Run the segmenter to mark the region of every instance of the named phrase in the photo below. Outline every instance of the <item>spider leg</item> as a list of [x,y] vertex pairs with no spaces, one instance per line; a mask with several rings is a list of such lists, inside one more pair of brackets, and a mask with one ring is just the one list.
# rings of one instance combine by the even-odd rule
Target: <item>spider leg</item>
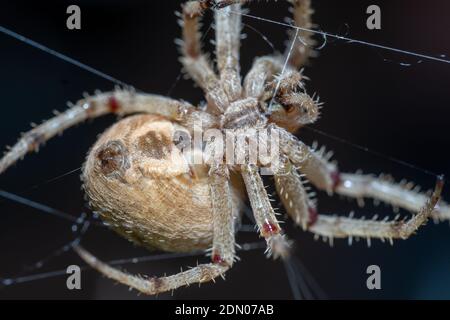
[[[413,188],[412,184],[406,183],[395,183],[388,179],[381,177],[375,177],[372,175],[368,175],[345,173],[340,173],[340,182],[336,187],[335,192],[341,195],[359,199],[366,197],[372,198],[413,212],[418,212],[424,205],[429,197],[425,194],[419,192],[417,188]],[[433,219],[437,221],[442,220],[450,220],[450,205],[441,200],[436,206],[432,214]]]
[[[291,53],[289,59],[289,63],[292,68],[298,69],[304,65],[310,57],[314,57],[315,53],[312,47],[316,43],[314,39],[312,39],[312,33],[304,29],[312,29],[313,25],[311,21],[311,15],[315,12],[311,7],[311,0],[287,0],[292,3],[292,12],[294,20],[296,26],[299,27],[297,40],[294,38],[296,33],[291,30],[291,38],[289,43],[293,43],[291,41],[296,41],[297,44]],[[284,56],[288,56],[288,48]]]
[[[314,186],[321,190],[327,191],[330,195],[334,192],[344,195],[357,198],[370,197],[415,212],[419,212],[425,205],[427,197],[414,190],[410,190],[406,188],[396,184],[371,177],[340,173],[335,163],[329,161],[322,151],[315,151],[307,146],[292,135],[283,129],[273,126],[280,134],[280,146],[281,150],[289,159],[307,178]],[[433,218],[437,220],[450,220],[450,207],[446,204],[442,202],[435,209],[432,214]]]
[[79,101],[65,112],[61,113],[37,126],[23,135],[19,140],[0,160],[0,173],[4,172],[10,166],[23,157],[29,152],[38,151],[39,147],[53,137],[67,129],[88,119],[92,119],[110,113],[115,113],[121,115],[133,113],[152,113],[161,115],[185,125],[189,127],[201,120],[205,126],[213,126],[216,121],[215,117],[197,109],[188,103],[175,100],[158,95],[146,94],[140,94],[129,91],[118,91],[101,93],[86,98]]
[[[297,38],[294,39],[296,32],[289,30],[291,40],[287,43],[291,44],[294,40],[296,44],[293,50],[289,53],[290,45],[287,46],[284,56],[287,58],[289,54],[289,61],[288,62],[290,67],[296,70],[305,65],[310,57],[314,57],[316,54],[312,47],[317,43],[312,37],[312,33],[305,29],[312,29],[314,26],[311,21],[311,17],[314,11],[311,7],[311,0],[288,0],[292,5],[293,23],[299,28]],[[233,2],[240,2],[236,1],[230,0],[228,4],[225,0],[223,5],[228,5]],[[246,93],[254,92],[247,89],[246,87]],[[247,0],[242,2],[252,2]],[[261,57],[265,59],[270,57]],[[256,63],[253,67],[257,67]],[[280,68],[277,72],[278,72],[282,69]],[[249,86],[250,82],[248,82]]]
[[339,173],[335,164],[328,161],[324,158],[320,156],[320,153],[316,152],[287,131],[272,124],[272,128],[278,131],[279,135],[281,152],[286,155],[293,164],[298,168],[300,168],[302,173],[306,174],[308,180],[312,182],[314,186],[331,194],[339,182]]
[[231,5],[219,10],[215,10],[216,48],[217,63],[220,75],[220,79],[222,86],[227,94],[230,101],[234,101],[240,98],[242,93],[239,59],[239,52],[241,33],[241,8],[240,4],[233,4]]
[[212,165],[209,173],[213,218],[213,232],[212,263],[198,265],[188,270],[169,276],[161,277],[143,278],[139,276],[129,274],[100,261],[94,256],[81,247],[75,247],[75,250],[86,263],[106,276],[110,278],[133,288],[145,294],[153,295],[162,292],[173,290],[194,283],[201,283],[210,281],[219,276],[222,276],[233,264],[235,257],[234,220],[236,213],[231,200],[231,193],[229,185],[228,168],[224,165]]
[[309,226],[315,222],[317,218],[317,214],[315,201],[311,199],[303,184],[301,176],[298,173],[296,169],[289,160],[284,161],[282,173],[277,173],[274,175],[275,187],[282,203],[287,213],[294,221],[297,225],[301,226],[303,230],[307,230]]
[[246,96],[261,99],[265,92],[266,84],[272,79],[274,75],[282,70],[282,64],[281,60],[277,57],[269,56],[264,56],[256,59],[255,60],[250,71],[247,74],[244,80],[244,92]]
[[357,237],[389,239],[397,238],[406,239],[415,233],[415,231],[431,217],[434,209],[439,201],[443,185],[443,180],[438,177],[434,191],[430,198],[418,211],[418,213],[408,220],[404,221],[383,221],[365,220],[342,217],[336,217],[325,215],[318,215],[316,222],[310,226],[309,231],[327,237]]
[[417,215],[406,221],[385,221],[366,220],[343,217],[330,216],[317,213],[315,205],[309,198],[301,180],[294,170],[287,170],[284,175],[275,176],[276,188],[288,214],[299,224],[305,229],[318,235],[331,238],[356,237],[390,239],[396,238],[405,239],[409,237],[423,224],[429,219],[439,200],[443,186],[443,179],[438,179],[435,189],[430,199],[426,200],[417,211]]
[[[218,66],[221,76],[222,83],[231,100],[237,99],[241,93],[239,70],[239,45],[241,25],[240,4],[252,1],[224,0],[226,1],[217,1],[217,6],[223,8],[220,10],[216,10],[216,42]],[[274,74],[282,70],[282,59],[278,57],[265,56],[256,60],[252,68],[244,80],[245,96],[259,98],[263,94],[266,81]],[[311,46],[316,43],[311,37],[311,32],[304,30],[299,30],[298,37],[302,40],[296,39],[290,39],[297,43],[290,55],[289,61],[289,66],[294,69],[300,68],[313,53]],[[312,28],[311,17],[313,11],[310,5],[310,0],[288,0],[293,6],[292,10],[295,23],[298,27],[308,29]],[[288,51],[284,56],[288,57]]]
[[251,164],[252,165],[241,165],[241,173],[246,187],[250,202],[259,231],[262,237],[264,237],[268,246],[267,251],[270,256],[272,253],[275,258],[279,256],[286,258],[289,253],[289,244],[285,236],[281,232],[281,228],[272,207],[267,193],[262,180],[258,172],[256,166]]
[[205,9],[209,8],[211,3],[202,1],[189,1],[182,5],[182,22],[181,20],[183,39],[181,46],[182,56],[180,60],[183,65],[185,70],[190,76],[202,89],[205,93],[208,105],[214,113],[222,113],[229,104],[228,97],[221,85],[219,80],[206,56],[202,53],[201,48],[199,26],[199,20]]
[[213,164],[210,169],[209,175],[210,177],[210,191],[214,218],[213,223],[214,232],[212,254],[212,261],[218,263],[225,263],[231,266],[235,258],[234,238],[235,232],[235,223],[234,219],[237,215],[233,213],[238,209],[234,207],[232,200],[229,182],[229,172],[227,166],[223,164]]
[[[428,196],[420,192],[409,184],[395,183],[388,179],[382,177],[378,178],[371,175],[366,175],[346,173],[340,173],[336,164],[329,161],[327,156],[323,154],[323,150],[315,151],[311,149],[310,154],[306,161],[302,162],[293,160],[294,163],[313,185],[319,189],[324,190],[331,194],[335,192],[338,194],[362,200],[365,197],[372,198],[412,212],[419,212],[426,204]],[[442,220],[450,220],[450,206],[442,200],[432,212],[433,219],[437,221]],[[299,144],[295,138],[291,148],[305,149],[303,144]],[[293,145],[297,144],[297,147]]]
[[141,292],[145,294],[152,295],[176,289],[183,286],[187,286],[193,283],[202,283],[210,281],[219,276],[229,269],[229,266],[210,263],[206,264],[202,264],[182,272],[170,276],[160,277],[144,278],[138,275],[129,274],[105,263],[99,260],[92,254],[80,246],[75,246],[74,249],[87,264],[109,278],[117,281]]

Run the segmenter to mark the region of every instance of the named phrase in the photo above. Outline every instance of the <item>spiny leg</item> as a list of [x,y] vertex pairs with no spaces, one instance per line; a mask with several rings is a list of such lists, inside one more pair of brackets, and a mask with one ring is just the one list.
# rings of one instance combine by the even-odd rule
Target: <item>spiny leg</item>
[[56,135],[61,133],[65,130],[86,120],[95,118],[110,113],[122,115],[133,113],[152,113],[161,115],[185,125],[191,125],[201,119],[205,126],[213,126],[216,121],[215,117],[199,110],[187,103],[157,95],[145,94],[140,94],[129,91],[116,91],[112,92],[100,93],[80,100],[66,111],[61,113],[37,126],[23,135],[19,140],[4,156],[0,161],[0,174],[17,161],[25,156],[28,152],[37,151],[41,145]]
[[134,275],[129,274],[102,262],[84,249],[80,247],[75,247],[76,251],[86,263],[106,276],[112,279],[122,283],[143,293],[151,295],[176,289],[182,286],[210,281],[226,272],[232,265],[235,258],[234,219],[236,213],[232,203],[227,166],[212,164],[209,174],[213,217],[213,230],[212,263],[202,264],[190,269],[171,276],[144,278]]
[[[287,48],[285,54],[285,58],[289,57],[289,66],[294,69],[298,69],[305,65],[309,58],[315,56],[315,52],[312,47],[317,43],[312,37],[312,32],[305,30],[308,29],[312,29],[313,25],[311,21],[311,17],[314,11],[311,7],[311,0],[287,0],[292,4],[293,24],[294,25],[299,28],[297,38],[294,38],[297,32],[290,31],[291,34],[289,44],[295,41],[294,51],[293,49],[289,54],[290,48],[290,44]],[[221,2],[221,7],[229,6],[233,3],[244,3],[251,2],[251,0],[246,0],[242,1],[236,0],[225,0]]]
[[[368,175],[345,173],[340,173],[340,182],[335,190],[338,194],[358,199],[362,199],[366,197],[391,204],[395,207],[399,207],[414,212],[418,212],[428,199],[427,195],[419,192],[418,188],[413,188],[413,184],[409,183],[396,183],[391,180],[383,177],[376,177],[372,175]],[[450,205],[441,200],[436,206],[431,217],[436,220],[450,220]]]
[[413,235],[418,228],[425,223],[432,215],[434,209],[440,199],[443,186],[443,179],[439,176],[434,191],[430,198],[420,209],[416,215],[406,221],[385,221],[361,220],[343,217],[334,217],[326,215],[319,215],[316,222],[308,229],[313,233],[327,237],[363,237],[368,239],[375,238],[387,239],[392,240],[393,238],[406,239]]
[[241,165],[241,172],[256,222],[261,235],[261,236],[265,238],[268,246],[267,248],[269,255],[273,254],[275,258],[279,256],[283,258],[287,258],[289,251],[289,244],[284,235],[281,234],[281,229],[272,207],[267,193],[264,187],[263,182],[259,174],[255,165]]
[[274,176],[276,190],[287,213],[294,221],[297,225],[301,226],[303,230],[307,230],[308,227],[316,222],[317,218],[316,202],[311,198],[303,184],[301,177],[294,166],[288,160],[284,162],[283,167],[280,173],[276,173]]
[[212,263],[199,265],[195,267],[170,276],[160,277],[146,278],[136,275],[129,274],[107,264],[99,260],[93,255],[82,247],[80,246],[75,246],[74,249],[86,263],[109,278],[117,281],[141,292],[145,294],[152,295],[176,289],[183,286],[187,286],[193,283],[202,283],[210,281],[219,276],[229,269],[228,266]]
[[283,66],[280,57],[264,56],[256,59],[255,60],[250,71],[247,74],[244,81],[244,92],[245,96],[254,98],[258,99],[262,98],[265,91],[266,84],[272,79],[275,74],[280,72]]
[[230,101],[234,101],[240,98],[242,93],[239,58],[239,53],[241,33],[241,8],[240,4],[234,4],[219,10],[215,10],[216,34],[216,49],[217,63],[220,75],[220,79],[222,86],[227,94]]
[[[305,64],[309,57],[315,55],[312,46],[316,43],[312,38],[312,33],[302,29],[311,29],[313,26],[311,22],[311,16],[313,13],[310,0],[288,0],[293,6],[291,10],[293,14],[295,25],[300,28],[297,32],[292,33],[290,43],[294,42],[294,50],[289,52],[291,46],[289,46],[285,54],[285,59],[289,58],[288,63],[289,68],[296,70]],[[226,62],[235,63],[228,73],[230,81],[222,82],[237,88],[237,81],[233,81],[238,78],[239,66],[237,60],[233,57],[238,57],[239,39],[240,28],[233,28],[239,24],[235,23],[234,25],[218,29],[217,36],[218,65],[222,75],[222,66],[226,66]],[[259,98],[263,95],[266,82],[276,73],[278,73],[282,70],[283,58],[267,56],[256,60],[252,68],[246,77],[244,83],[245,95],[251,97]],[[305,105],[318,104],[305,93],[285,95],[285,102],[289,105]],[[216,18],[219,27],[220,17],[225,17],[229,11],[232,14],[227,21],[233,21],[232,15],[240,19],[239,11],[234,8],[238,8],[238,4],[236,4],[231,7],[216,11]],[[220,7],[230,6],[233,3],[246,3],[252,1],[220,0]],[[223,55],[219,55],[221,47],[227,49],[233,54]],[[234,37],[229,37],[229,30],[237,30]],[[235,45],[225,45],[231,42],[219,40],[226,40],[235,39]],[[292,132],[299,128],[296,126],[289,130]],[[308,119],[309,123],[316,120],[312,120]]]
[[[291,41],[296,41],[296,45],[290,55],[289,59],[289,63],[292,68],[298,69],[304,65],[310,57],[314,56],[314,52],[313,47],[316,43],[314,39],[312,39],[312,32],[304,30],[307,29],[312,29],[313,25],[311,21],[311,15],[315,12],[311,7],[311,0],[288,0],[292,5],[292,12],[295,24],[295,26],[299,27],[298,34],[298,38],[294,40],[295,32],[291,31]],[[289,49],[287,49],[285,55],[287,58]]]
[[205,9],[211,6],[211,2],[199,1],[189,1],[182,5],[182,22],[181,20],[183,39],[181,46],[182,56],[180,60],[183,65],[185,70],[190,76],[202,89],[205,93],[208,105],[213,113],[222,113],[229,104],[228,97],[221,85],[219,80],[206,56],[202,53],[201,48],[199,27],[200,25],[199,19],[203,14]]
[[[294,164],[298,166],[301,173],[305,174],[307,178],[314,186],[331,194],[335,192],[338,194],[354,198],[362,203],[364,197],[372,198],[412,212],[417,213],[426,203],[428,196],[420,192],[416,189],[409,188],[409,184],[402,185],[383,178],[379,178],[369,175],[364,175],[339,172],[336,164],[329,161],[330,153],[325,153],[324,147],[317,151],[313,148],[307,161],[302,162],[293,160]],[[442,200],[433,211],[432,216],[434,220],[450,220],[450,206]],[[292,148],[299,150],[304,150],[305,146],[295,138],[292,144]],[[288,150],[291,154],[296,154],[295,150]]]
[[280,140],[280,146],[281,150],[289,159],[302,173],[306,174],[307,179],[316,187],[326,191],[330,194],[334,191],[339,181],[339,173],[335,164],[327,161],[326,157],[321,156],[321,151],[317,152],[312,149],[299,140],[294,136],[285,130],[275,126],[273,128],[279,132]]
[[234,228],[235,224],[234,218],[237,216],[233,213],[237,210],[233,205],[229,183],[229,172],[226,165],[218,164],[213,164],[210,169],[210,190],[213,212],[214,233],[212,253],[212,261],[216,263],[224,263],[230,266],[232,265],[235,258],[234,237],[235,232]]
[[351,218],[330,216],[317,213],[315,206],[309,198],[300,178],[293,170],[288,170],[284,176],[275,177],[278,192],[288,214],[299,224],[307,227],[307,230],[330,239],[330,244],[334,237],[340,238],[348,236],[351,242],[352,237],[363,237],[368,239],[372,238],[391,239],[396,238],[405,239],[409,237],[423,224],[427,221],[436,207],[440,197],[443,186],[443,178],[438,179],[435,189],[430,199],[423,204],[416,215],[407,221],[382,221],[355,219]]

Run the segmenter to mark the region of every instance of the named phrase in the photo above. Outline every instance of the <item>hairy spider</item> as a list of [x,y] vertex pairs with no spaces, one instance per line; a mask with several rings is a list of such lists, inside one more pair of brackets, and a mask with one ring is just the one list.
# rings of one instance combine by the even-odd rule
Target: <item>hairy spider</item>
[[[207,105],[203,108],[162,96],[119,90],[87,96],[65,111],[28,132],[0,159],[0,173],[62,131],[85,120],[111,113],[120,115],[137,114],[119,121],[101,136],[90,151],[83,169],[82,179],[89,203],[113,229],[126,238],[142,246],[177,252],[211,248],[211,263],[203,264],[171,276],[145,278],[125,273],[102,262],[80,246],[74,248],[87,263],[108,277],[148,294],[155,294],[193,283],[202,283],[223,275],[235,262],[235,227],[240,215],[240,205],[246,193],[249,199],[260,235],[266,239],[269,255],[285,258],[289,253],[289,243],[281,229],[258,170],[271,165],[270,161],[251,162],[247,156],[241,164],[229,163],[224,156],[209,163],[193,164],[188,158],[193,154],[208,155],[207,148],[194,149],[184,154],[177,146],[174,137],[181,132],[191,135],[213,129],[244,134],[253,130],[271,130],[279,139],[280,154],[278,168],[274,173],[275,187],[289,216],[305,230],[330,239],[348,237],[350,242],[353,237],[388,239],[406,239],[431,217],[437,220],[450,219],[450,207],[439,200],[444,180],[439,179],[430,199],[407,183],[396,184],[390,179],[368,175],[340,173],[335,163],[330,161],[330,155],[305,145],[293,135],[303,126],[315,122],[319,116],[320,103],[305,92],[300,69],[313,53],[314,41],[306,30],[312,28],[310,0],[291,0],[295,24],[301,28],[291,35],[291,45],[283,55],[258,57],[242,82],[240,73],[239,52],[241,32],[241,1],[204,1],[189,1],[182,5],[181,24],[183,28],[182,55],[181,61],[186,72],[204,91]],[[411,219],[402,221],[361,220],[350,217],[334,217],[318,214],[316,203],[307,192],[299,171],[318,189],[359,199],[370,197],[416,213]],[[205,54],[201,51],[199,21],[205,10],[215,8],[217,75]]]

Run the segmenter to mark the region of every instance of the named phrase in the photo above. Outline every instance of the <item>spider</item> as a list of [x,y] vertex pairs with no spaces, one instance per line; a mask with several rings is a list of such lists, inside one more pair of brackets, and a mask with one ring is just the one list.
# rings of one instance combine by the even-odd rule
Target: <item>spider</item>
[[[328,153],[306,145],[294,135],[303,126],[314,123],[318,119],[321,103],[306,93],[301,68],[314,53],[311,34],[304,30],[312,28],[310,0],[290,0],[295,25],[301,27],[291,34],[291,45],[283,55],[277,54],[256,58],[251,69],[242,81],[240,73],[239,55],[242,1],[225,0],[185,1],[180,15],[182,28],[181,61],[185,71],[205,93],[206,106],[196,107],[187,102],[157,95],[140,93],[126,89],[86,96],[68,109],[24,134],[0,161],[0,173],[59,133],[83,121],[111,113],[130,116],[120,120],[100,136],[88,154],[82,172],[83,186],[90,206],[99,213],[103,220],[122,236],[142,246],[175,252],[185,252],[209,248],[212,261],[170,276],[146,278],[126,273],[104,263],[78,244],[73,249],[91,266],[108,277],[146,294],[156,294],[194,283],[201,283],[213,280],[231,268],[237,258],[235,251],[235,230],[240,218],[243,199],[247,196],[261,237],[266,240],[268,255],[285,259],[289,256],[290,243],[281,228],[258,170],[270,164],[262,161],[230,164],[224,158],[205,164],[192,164],[176,145],[175,134],[181,132],[190,135],[210,129],[245,133],[251,130],[270,130],[277,134],[281,153],[279,167],[274,173],[275,188],[288,214],[302,229],[327,238],[366,238],[369,244],[371,237],[391,241],[395,238],[406,239],[431,217],[437,220],[450,219],[450,206],[439,200],[444,180],[439,176],[434,191],[429,198],[407,183],[397,184],[389,178],[340,172]],[[318,213],[316,201],[308,193],[303,174],[316,189],[359,199],[370,197],[413,212],[413,217],[407,220],[364,220],[347,217],[326,216]],[[217,74],[201,48],[199,27],[201,16],[209,9],[214,9],[215,19]],[[190,152],[205,155],[206,149],[200,148]]]

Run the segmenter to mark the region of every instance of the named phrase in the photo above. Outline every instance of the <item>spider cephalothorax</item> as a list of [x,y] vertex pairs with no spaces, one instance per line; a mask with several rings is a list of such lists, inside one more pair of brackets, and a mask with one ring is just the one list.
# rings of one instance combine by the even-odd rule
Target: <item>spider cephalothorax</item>
[[[306,30],[311,28],[310,0],[291,0],[296,25],[300,27],[292,36],[291,45],[285,54],[257,58],[242,82],[240,73],[239,54],[241,26],[241,1],[189,1],[182,5],[181,22],[183,28],[182,55],[181,61],[185,71],[205,93],[206,107],[202,108],[165,97],[125,90],[97,94],[78,101],[74,106],[25,134],[19,141],[0,161],[0,174],[29,151],[36,151],[41,144],[74,124],[109,113],[124,115],[140,113],[119,121],[101,136],[90,151],[83,169],[82,179],[89,203],[113,229],[134,242],[148,247],[177,252],[211,248],[212,261],[168,277],[143,278],[125,273],[98,260],[80,246],[73,247],[87,263],[109,277],[147,294],[154,294],[197,282],[209,281],[227,271],[235,261],[235,226],[239,219],[242,201],[248,196],[260,235],[266,239],[269,255],[287,257],[289,244],[278,222],[259,173],[259,168],[271,166],[273,159],[251,161],[246,149],[237,151],[245,154],[242,162],[230,162],[228,154],[217,157],[217,149],[211,148],[213,139],[184,151],[178,143],[177,138],[207,132],[251,135],[260,131],[271,131],[267,145],[274,145],[276,135],[279,148],[274,175],[275,186],[288,215],[305,230],[327,238],[357,237],[386,239],[407,238],[431,216],[441,220],[450,218],[450,208],[443,202],[438,203],[443,182],[439,180],[430,198],[405,185],[367,175],[340,173],[328,155],[307,146],[293,135],[300,127],[318,120],[320,103],[306,93],[299,70],[311,54],[314,42]],[[370,197],[416,213],[409,221],[369,221],[318,214],[316,202],[308,195],[299,171],[318,189],[360,199]],[[200,48],[199,19],[207,9],[213,9],[215,15],[217,74]],[[197,156],[213,161],[191,162]]]

